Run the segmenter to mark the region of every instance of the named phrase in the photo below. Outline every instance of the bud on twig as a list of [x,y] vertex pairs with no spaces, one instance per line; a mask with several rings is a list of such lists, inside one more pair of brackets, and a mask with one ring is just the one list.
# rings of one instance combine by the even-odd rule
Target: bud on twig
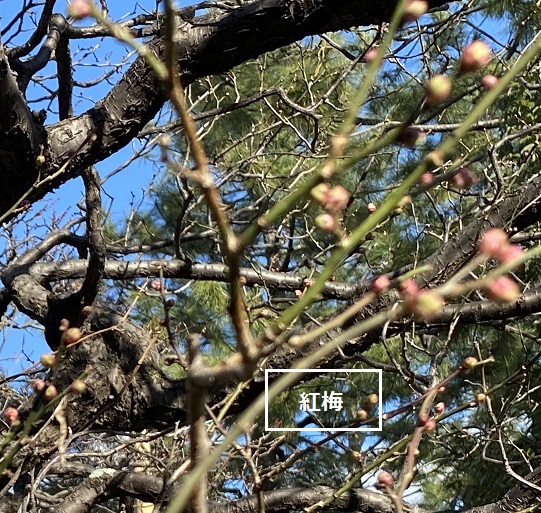
[[55,365],[56,361],[56,356],[53,354],[43,354],[40,358],[40,362],[44,367],[49,368]]
[[70,16],[76,20],[80,20],[90,15],[91,11],[90,3],[86,0],[72,0],[68,7],[67,11],[69,16]]
[[406,23],[415,21],[428,11],[428,4],[426,0],[408,0],[403,12],[402,21]]
[[45,391],[43,396],[46,401],[50,401],[51,400],[58,395],[57,388],[53,385],[49,385]]
[[435,405],[434,410],[437,414],[440,414],[444,412],[445,408],[445,403],[443,402],[439,402]]
[[483,76],[481,81],[484,89],[488,91],[495,87],[498,83],[499,81],[498,77],[488,74],[490,75],[487,75]]
[[377,485],[380,487],[390,487],[394,484],[394,480],[393,476],[389,473],[385,471],[381,471],[377,476]]
[[451,92],[452,86],[450,78],[445,75],[438,74],[430,78],[425,87],[425,96],[426,102],[430,105],[436,105],[448,98]]
[[499,304],[511,303],[517,300],[520,296],[520,290],[518,284],[507,276],[500,276],[491,280],[486,289],[486,293],[490,299]]
[[80,329],[75,327],[74,328],[70,328],[66,331],[65,331],[63,335],[62,340],[65,346],[69,346],[76,343],[77,342],[82,338],[82,334]]
[[76,395],[80,395],[83,394],[86,389],[86,385],[83,380],[77,379],[71,383],[70,387],[70,391]]
[[19,417],[19,413],[17,409],[13,407],[9,407],[5,409],[3,413],[7,423],[12,426],[15,422],[17,422]]
[[485,67],[491,61],[491,51],[489,46],[484,41],[477,40],[466,46],[463,50],[459,66],[459,72],[462,73],[473,72]]
[[371,292],[376,294],[380,294],[384,292],[389,288],[390,282],[389,278],[385,275],[380,275],[372,280],[370,287]]
[[462,364],[462,367],[467,370],[470,370],[474,368],[478,363],[478,362],[477,358],[473,357],[470,356],[465,358]]

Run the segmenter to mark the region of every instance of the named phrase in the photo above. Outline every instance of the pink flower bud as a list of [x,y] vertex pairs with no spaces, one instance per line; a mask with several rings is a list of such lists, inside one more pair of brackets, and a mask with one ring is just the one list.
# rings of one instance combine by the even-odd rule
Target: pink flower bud
[[390,280],[389,279],[386,275],[380,275],[372,280],[370,287],[370,289],[373,293],[380,294],[384,292],[388,288],[390,284]]
[[482,77],[482,83],[483,87],[485,90],[489,90],[493,88],[497,85],[499,81],[498,77],[489,74]]
[[3,413],[7,423],[10,425],[12,425],[17,421],[19,417],[19,413],[17,409],[13,407],[9,407],[5,409]]
[[470,370],[474,368],[478,363],[478,362],[477,358],[473,357],[470,356],[465,358],[462,364],[462,367],[467,370]]
[[419,291],[419,288],[417,284],[411,279],[406,279],[399,285],[399,289],[401,293],[402,297],[411,296],[417,295]]
[[445,403],[443,402],[439,402],[435,405],[434,409],[435,413],[440,414],[444,412],[445,408]]
[[367,209],[370,214],[374,213],[377,209],[377,207],[373,202],[369,202],[367,206]]
[[425,425],[425,430],[428,431],[434,431],[437,425],[436,420],[432,418],[428,420]]
[[509,244],[501,249],[497,257],[501,263],[506,263],[511,262],[523,256],[524,252],[522,248],[517,245]]
[[476,404],[483,404],[486,400],[486,395],[483,393],[479,393],[478,395],[477,393],[475,400]]
[[425,99],[429,105],[436,105],[448,98],[451,92],[452,86],[450,78],[445,75],[438,74],[430,78],[425,87]]
[[325,231],[331,232],[337,229],[337,222],[334,216],[328,213],[324,213],[317,216],[315,220],[315,223],[317,227]]
[[74,344],[80,340],[82,336],[81,330],[79,328],[73,327],[75,328],[70,328],[66,331],[64,333],[62,339],[63,343],[67,346]]
[[520,294],[520,290],[518,284],[507,276],[499,276],[490,281],[490,282],[486,289],[486,293],[490,299],[497,303],[502,304],[513,302],[519,298]]
[[402,21],[406,23],[415,21],[428,11],[428,2],[425,0],[408,0],[403,13]]
[[487,256],[494,258],[498,258],[503,249],[509,245],[507,234],[502,229],[494,228],[486,231],[479,240],[478,247],[479,252]]
[[157,279],[155,280],[153,280],[150,285],[153,290],[157,291],[161,291],[162,285],[161,281]]
[[451,185],[459,189],[467,189],[478,182],[477,177],[467,168],[461,167],[455,171],[450,181]]
[[341,185],[337,185],[328,192],[326,206],[330,211],[334,212],[338,212],[347,206],[350,196],[347,190]]
[[31,386],[34,391],[34,392],[38,392],[44,389],[46,385],[45,381],[42,379],[35,379],[31,381]]
[[381,487],[389,487],[393,485],[394,481],[394,480],[393,476],[389,473],[385,471],[381,471],[377,476],[377,484]]
[[432,173],[426,172],[427,173],[423,173],[420,178],[420,183],[427,186],[432,185],[434,181],[434,177]]
[[86,0],[72,0],[68,7],[68,15],[76,20],[80,20],[90,15],[91,9],[89,2]]
[[371,48],[371,49],[367,51],[362,60],[362,62],[369,63],[373,61],[377,56],[378,52],[378,49],[376,48]]
[[464,73],[476,71],[486,66],[491,61],[491,48],[484,42],[477,39],[463,49],[459,67],[459,73]]
[[409,127],[405,127],[399,134],[396,140],[405,147],[409,149],[415,149],[419,145],[423,143],[426,139],[426,134],[422,130],[415,128]]

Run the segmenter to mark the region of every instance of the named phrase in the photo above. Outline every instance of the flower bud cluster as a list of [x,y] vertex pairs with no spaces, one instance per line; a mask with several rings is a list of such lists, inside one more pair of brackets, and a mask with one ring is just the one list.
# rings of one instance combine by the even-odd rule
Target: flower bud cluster
[[[479,240],[478,247],[480,254],[496,260],[501,263],[507,263],[512,262],[520,258],[524,253],[520,247],[509,242],[507,234],[501,229],[495,228],[486,231]],[[501,304],[509,303],[517,300],[520,295],[520,289],[517,283],[507,276],[499,276],[490,280],[486,286],[485,290],[489,298],[495,302]]]
[[444,304],[443,298],[440,294],[433,290],[429,290],[419,289],[418,285],[411,279],[407,279],[400,284],[399,290],[408,311],[418,317],[429,321],[438,311],[440,311]]
[[316,217],[315,222],[316,226],[325,231],[332,232],[338,229],[338,214],[348,205],[350,198],[349,192],[343,186],[339,185],[331,188],[327,183],[322,183],[311,189],[311,197],[323,207],[326,211]]

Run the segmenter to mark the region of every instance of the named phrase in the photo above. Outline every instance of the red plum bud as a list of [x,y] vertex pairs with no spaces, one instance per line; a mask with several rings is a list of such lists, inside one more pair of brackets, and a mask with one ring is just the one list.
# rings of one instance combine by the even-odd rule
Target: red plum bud
[[90,15],[91,9],[89,2],[86,0],[72,0],[68,7],[68,15],[76,20],[80,20]]
[[406,279],[400,284],[399,289],[403,297],[408,296],[416,295],[419,291],[419,288],[417,284],[411,279]]
[[436,428],[437,424],[435,420],[436,419],[430,419],[428,420],[425,425],[425,430],[428,431],[432,431]]
[[417,422],[417,426],[421,427],[425,426],[427,422],[428,422],[430,417],[429,416],[427,413],[421,413],[418,418]]
[[427,186],[432,185],[434,181],[434,177],[432,173],[428,172],[424,173],[423,173],[420,178],[420,183]]
[[377,476],[377,484],[382,487],[389,487],[393,485],[394,481],[394,480],[393,476],[389,473],[385,471],[381,471]]
[[9,407],[4,410],[3,414],[6,421],[9,425],[13,425],[18,419],[19,417],[19,413],[17,409],[13,407]]
[[389,278],[385,275],[380,275],[372,280],[370,287],[371,291],[377,294],[380,294],[384,292],[389,287],[390,283],[390,282]]
[[486,231],[479,240],[478,247],[479,252],[489,257],[498,258],[502,250],[509,245],[507,234],[502,229],[494,228]]
[[371,49],[367,51],[362,60],[362,62],[369,63],[373,61],[377,56],[378,52],[378,49],[376,48],[371,48]]
[[490,282],[486,289],[486,292],[489,298],[495,302],[501,304],[509,303],[517,300],[520,295],[520,290],[518,284],[507,276],[499,276],[490,281]]
[[497,85],[499,81],[498,77],[488,74],[490,75],[487,75],[483,76],[481,81],[484,89],[489,90],[493,88]]
[[503,248],[502,248],[500,252],[497,257],[501,263],[506,263],[511,262],[523,256],[524,252],[522,248],[517,245],[510,244]]
[[326,213],[325,214],[321,214],[316,217],[315,222],[316,226],[321,229],[325,231],[329,231],[330,232],[336,230],[337,226],[337,222],[334,216],[330,214]]
[[460,61],[459,70],[460,73],[464,73],[476,71],[486,66],[491,59],[491,49],[485,42],[478,40],[471,43],[464,48]]
[[338,212],[347,206],[350,196],[347,190],[341,185],[337,185],[329,191],[327,197],[326,208],[333,212]]
[[31,386],[34,391],[34,392],[38,392],[44,389],[46,385],[45,381],[42,379],[35,379],[31,381]]

